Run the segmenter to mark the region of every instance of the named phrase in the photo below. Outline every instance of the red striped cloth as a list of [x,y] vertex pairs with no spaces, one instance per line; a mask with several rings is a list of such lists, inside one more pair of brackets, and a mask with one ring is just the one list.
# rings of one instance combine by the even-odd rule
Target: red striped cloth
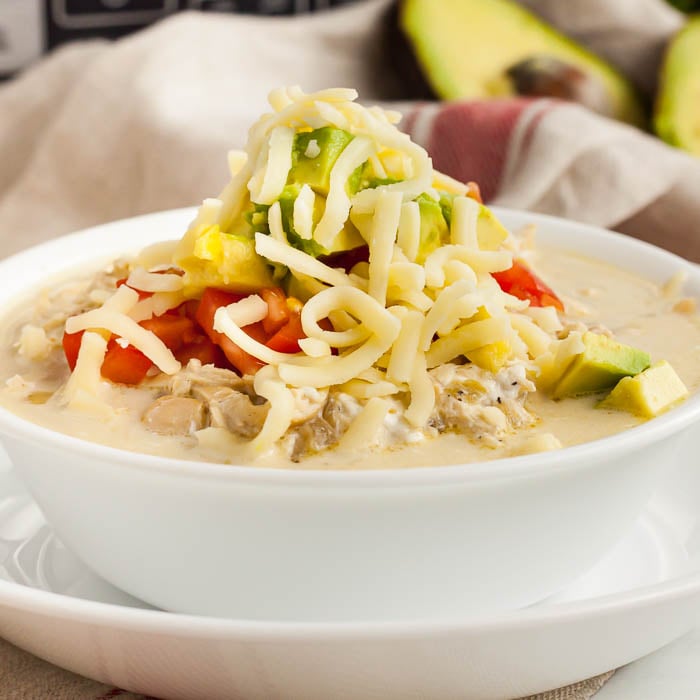
[[463,182],[478,181],[484,200],[492,200],[499,188],[512,133],[532,99],[510,99],[494,101],[451,103],[443,106],[438,103],[424,103],[417,106],[406,118],[403,128],[425,147],[431,155],[435,168]]
[[495,204],[556,215],[618,230],[669,249],[693,260],[700,261],[700,199],[695,195],[700,189],[700,161],[633,127],[601,117],[575,105],[554,100],[515,99],[419,104],[409,110],[401,127],[430,152],[436,168],[461,181],[473,180],[479,183],[485,201]]

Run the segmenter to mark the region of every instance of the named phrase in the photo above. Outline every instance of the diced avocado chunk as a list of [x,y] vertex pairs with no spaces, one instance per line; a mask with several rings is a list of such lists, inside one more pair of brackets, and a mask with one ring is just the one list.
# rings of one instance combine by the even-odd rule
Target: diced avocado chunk
[[273,286],[271,269],[263,258],[256,253],[254,240],[248,237],[222,232],[217,224],[187,234],[183,242],[187,240],[187,250],[179,248],[175,261],[185,272],[185,290],[197,290],[207,287],[215,287],[241,293],[248,293],[267,286]]
[[597,407],[626,411],[634,415],[646,418],[652,418],[664,412],[683,400],[688,396],[688,390],[671,365],[666,360],[656,363],[636,376],[622,378],[607,397],[599,403]]
[[490,209],[482,204],[480,204],[480,209],[477,221],[477,238],[481,249],[486,250],[497,250],[508,236],[508,232],[495,215]]
[[[516,2],[508,0],[404,0],[398,6],[398,27],[413,60],[405,61],[404,73],[417,63],[420,72],[434,95],[442,100],[501,98],[519,94],[537,94],[536,90],[525,91],[510,75],[511,69],[531,59],[553,59],[563,67],[561,79],[538,93],[572,98],[599,109],[618,119],[640,125],[645,121],[643,107],[635,90],[626,78],[608,63],[547,24]],[[414,70],[411,74],[411,87],[419,82]],[[392,52],[392,59],[402,54],[397,50]]]
[[555,341],[550,345],[550,349],[535,360],[538,370],[535,382],[538,390],[546,394],[551,395],[557,383],[574,361],[585,349],[581,334],[577,332],[572,332],[565,338]]
[[[508,232],[495,215],[489,208],[479,202],[479,214],[477,220],[477,238],[481,249],[486,250],[497,250],[508,236]],[[456,195],[444,192],[440,192],[440,197],[439,204],[441,208],[443,216],[447,224],[448,230],[451,226],[453,202]]]
[[381,178],[377,177],[369,177],[363,176],[361,184],[360,189],[374,189],[378,187],[388,185],[395,184],[402,181],[398,178],[390,177]]
[[[293,217],[294,203],[301,189],[301,185],[297,184],[285,186],[279,198],[283,227],[287,235],[288,240],[291,245],[315,257],[324,254],[325,249],[312,239],[304,239],[299,236],[293,225]],[[322,214],[324,201],[321,197],[317,196],[314,201],[314,207],[313,220],[315,226]]]
[[660,86],[657,97],[654,120],[655,131],[659,137],[671,144],[686,150],[696,155],[700,155],[700,101],[697,97],[700,93],[700,73],[697,67],[700,54],[700,15],[690,17],[684,27],[673,39],[668,47],[660,77]]
[[451,226],[452,210],[453,205],[453,201],[456,195],[451,193],[439,192],[440,197],[439,202],[442,212],[444,218],[447,224],[448,228]]
[[416,260],[420,265],[435,250],[443,244],[449,241],[449,229],[444,217],[442,208],[439,202],[433,199],[426,194],[421,194],[415,199],[419,206],[420,216],[420,238]]
[[[317,193],[327,196],[330,185],[330,174],[338,158],[347,145],[353,140],[353,135],[341,129],[333,127],[323,127],[309,132],[302,132],[295,135],[292,153],[292,165],[287,183],[300,185],[307,184]],[[363,166],[360,166],[351,176],[348,184],[349,192],[354,193],[359,187],[363,172]]]
[[[286,186],[279,197],[279,201],[282,217],[282,224],[291,245],[315,257],[321,256],[340,251],[349,250],[364,245],[365,241],[351,222],[347,221],[342,229],[335,238],[329,249],[325,248],[312,239],[303,239],[296,231],[293,224],[294,218],[294,204],[302,186],[295,184]],[[325,198],[317,194],[314,201],[313,224],[317,224],[323,214],[325,206]]]
[[553,397],[558,399],[603,391],[613,386],[623,377],[636,375],[649,367],[650,359],[648,353],[618,342],[604,335],[586,331],[582,338],[584,346],[584,351],[577,355],[554,388]]

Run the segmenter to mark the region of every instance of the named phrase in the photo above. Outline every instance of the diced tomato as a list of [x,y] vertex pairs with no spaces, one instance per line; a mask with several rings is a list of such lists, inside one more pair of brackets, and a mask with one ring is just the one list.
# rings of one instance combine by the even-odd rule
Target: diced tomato
[[[208,287],[203,295],[196,313],[196,320],[209,337],[211,341],[220,347],[229,362],[242,374],[254,374],[264,363],[245,352],[226,336],[214,330],[214,317],[217,310],[223,306],[227,306],[240,300],[243,296]],[[260,322],[244,327],[245,332],[252,337],[264,343],[266,339],[266,335]]]
[[550,287],[522,263],[516,260],[510,269],[492,274],[503,291],[523,300],[529,300],[531,305],[535,307],[552,306],[564,312],[564,307],[562,302]]
[[[265,363],[254,357],[243,350],[226,336],[222,334],[218,334],[220,338],[218,343],[227,359],[242,375],[251,374],[255,374]],[[259,322],[244,327],[243,330],[250,336],[264,345],[267,337],[261,323]]]
[[232,304],[242,299],[243,295],[234,294],[221,290],[213,288],[207,288],[204,292],[197,309],[195,313],[195,318],[204,331],[209,335],[213,342],[217,342],[215,338],[211,336],[213,332],[214,317],[218,308]]
[[[244,332],[257,341],[281,352],[299,352],[298,340],[304,336],[300,320],[301,303],[287,297],[280,288],[267,288],[260,291],[260,295],[268,305],[268,316],[263,320],[243,327]],[[243,296],[208,287],[204,293],[195,314],[195,318],[210,340],[222,350],[227,361],[242,374],[253,374],[265,364],[246,352],[226,336],[214,330],[214,317],[218,309],[241,300]]]
[[289,321],[272,336],[267,342],[268,347],[279,352],[288,353],[300,352],[299,340],[306,337],[302,327],[301,320],[299,311],[291,314]]
[[[153,292],[147,292],[140,290],[134,290],[138,292],[139,300],[142,300],[153,296]],[[117,288],[127,284],[127,278],[124,278],[117,280],[116,285]]]
[[198,299],[192,299],[183,303],[171,312],[178,314],[176,315],[184,316],[193,320],[195,320],[196,315],[200,302]]
[[108,342],[107,351],[101,369],[102,376],[114,382],[133,385],[138,384],[145,378],[153,363],[142,353],[131,345],[124,348],[113,338]]
[[268,336],[274,335],[289,319],[290,311],[287,302],[287,298],[283,290],[279,288],[264,288],[259,293],[261,297],[268,305],[268,311],[267,315],[262,321],[263,328]]
[[194,322],[189,318],[175,314],[165,314],[142,321],[138,324],[152,332],[172,351],[178,350],[184,345],[193,341],[197,335]]
[[202,365],[212,364],[220,368],[231,369],[231,366],[224,355],[220,347],[216,346],[207,336],[201,335],[196,337],[193,341],[183,345],[174,353],[177,360],[184,366],[192,359],[196,359],[200,361]]
[[350,250],[341,251],[324,256],[318,258],[327,265],[334,268],[341,268],[348,272],[359,262],[367,262],[369,259],[369,246],[361,246]]
[[468,192],[467,190],[466,196],[471,198],[475,200],[480,203],[484,203],[480,191],[480,186],[475,182],[471,181],[467,183]]
[[66,359],[71,371],[74,370],[77,360],[81,344],[84,331],[70,334],[65,332],[64,333],[62,341],[63,348]]

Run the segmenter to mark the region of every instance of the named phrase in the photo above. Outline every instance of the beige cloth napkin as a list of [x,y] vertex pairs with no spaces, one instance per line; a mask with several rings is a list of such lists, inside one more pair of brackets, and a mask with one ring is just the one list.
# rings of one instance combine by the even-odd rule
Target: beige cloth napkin
[[[59,668],[26,653],[0,639],[0,697],[4,700],[108,700],[115,698],[122,700],[169,700],[166,698],[158,699],[119,689],[113,686],[95,682]],[[590,700],[612,675],[612,671],[573,685],[549,692],[538,694],[520,700]],[[469,697],[467,688],[465,690],[465,699]]]
[[[301,84],[307,91],[331,85],[354,85],[367,102],[398,96],[398,86],[381,61],[380,21],[389,0],[368,0],[343,9],[298,18],[263,18],[185,13],[115,44],[89,44],[65,48],[0,91],[0,255],[75,229],[144,212],[191,204],[219,191],[226,177],[226,150],[243,144],[248,125],[266,108],[265,97],[271,88],[286,84]],[[498,183],[495,203],[556,214],[624,230],[700,261],[700,162],[638,131],[573,108],[553,109],[537,121],[536,148],[523,149],[514,133]],[[638,83],[657,73],[660,46],[680,24],[679,15],[661,0],[525,0],[589,41],[635,75]],[[633,56],[641,70],[629,66]],[[414,137],[422,141],[418,123]]]
[[[227,176],[226,151],[244,144],[247,127],[265,107],[265,94],[278,85],[301,84],[307,91],[334,85],[357,86],[364,101],[392,100],[401,91],[382,63],[379,24],[389,0],[369,0],[352,7],[302,18],[261,18],[185,13],[117,43],[96,42],[66,47],[0,89],[0,256],[71,230],[140,213],[192,204],[219,191]],[[503,205],[552,213],[620,229],[700,261],[700,162],[636,130],[593,115],[577,107],[538,102],[498,109],[503,129],[486,108],[465,106],[461,113],[428,106],[405,105],[412,136],[435,152],[436,164],[459,173],[466,162],[475,169],[462,174],[487,181],[491,200]],[[646,93],[653,89],[662,48],[682,19],[661,0],[522,0],[617,63]],[[0,641],[0,692],[3,698],[88,698],[132,696],[59,670]],[[603,684],[607,675],[572,688],[539,696],[543,700],[586,700]],[[492,137],[497,159],[482,149],[482,161],[469,156]],[[450,118],[454,122],[448,140],[435,140]]]

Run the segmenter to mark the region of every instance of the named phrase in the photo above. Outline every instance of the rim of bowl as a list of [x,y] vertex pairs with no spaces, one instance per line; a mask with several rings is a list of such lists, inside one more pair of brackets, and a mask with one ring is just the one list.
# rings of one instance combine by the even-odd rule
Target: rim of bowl
[[[633,453],[681,431],[700,419],[700,391],[664,414],[639,425],[603,438],[556,450],[471,463],[403,468],[390,467],[374,469],[311,469],[228,464],[164,457],[117,448],[91,442],[56,431],[24,419],[0,405],[0,433],[30,443],[40,442],[53,448],[76,452],[94,458],[96,468],[101,462],[118,463],[124,468],[171,473],[180,478],[203,477],[256,483],[265,482],[298,486],[344,484],[361,487],[434,485],[470,481],[486,481],[532,477],[542,472],[595,464],[597,457],[609,458],[628,452]],[[690,280],[700,287],[700,269],[681,257],[651,244],[619,233],[558,217],[497,207],[491,209],[505,218],[515,217],[568,228],[598,240],[605,239],[656,257],[687,272]],[[188,207],[119,220],[66,235],[29,248],[0,261],[0,268],[21,266],[40,249],[62,246],[71,241],[93,236],[98,229],[104,233],[154,218],[185,217],[194,211]]]

